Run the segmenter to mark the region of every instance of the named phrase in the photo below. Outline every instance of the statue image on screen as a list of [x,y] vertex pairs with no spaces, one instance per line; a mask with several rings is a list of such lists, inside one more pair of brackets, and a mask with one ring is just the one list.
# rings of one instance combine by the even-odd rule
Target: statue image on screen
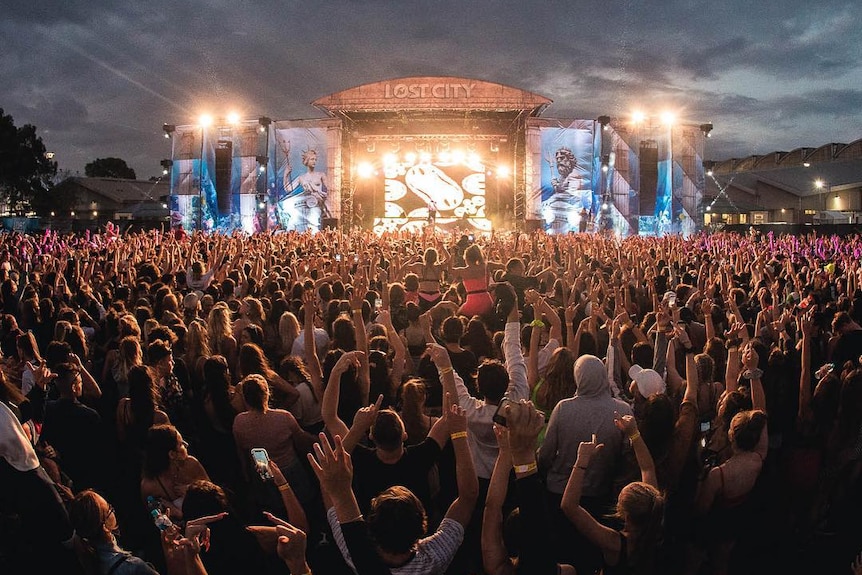
[[291,162],[291,141],[278,134],[277,139],[285,158],[285,162],[282,181],[283,185],[283,194],[278,198],[277,207],[278,221],[283,228],[302,231],[309,230],[320,230],[322,223],[322,219],[331,217],[327,205],[328,189],[325,166],[318,170],[319,155],[316,148],[310,146],[302,149],[301,162],[305,170],[299,175],[295,175]]
[[551,182],[556,201],[564,203],[571,207],[580,207],[585,208],[589,211],[592,207],[592,195],[590,189],[583,189],[583,180],[577,171],[578,163],[574,154],[568,147],[561,147],[555,151],[554,160],[558,177],[552,178]]

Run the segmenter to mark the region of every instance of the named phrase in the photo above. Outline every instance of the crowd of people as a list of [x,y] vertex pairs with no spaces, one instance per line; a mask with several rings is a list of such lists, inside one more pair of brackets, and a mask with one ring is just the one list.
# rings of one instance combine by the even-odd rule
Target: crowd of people
[[736,573],[771,572],[862,573],[860,522],[862,451],[862,238],[719,234],[620,239],[587,234],[433,234],[308,233],[212,234],[147,231],[121,233],[111,225],[95,234],[0,235],[0,569],[3,573],[194,574],[444,574]]

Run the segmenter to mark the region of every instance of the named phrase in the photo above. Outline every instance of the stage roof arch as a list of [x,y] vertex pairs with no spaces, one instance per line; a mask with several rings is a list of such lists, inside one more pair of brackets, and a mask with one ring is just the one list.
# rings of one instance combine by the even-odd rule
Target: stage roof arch
[[311,104],[332,116],[355,112],[376,113],[414,111],[421,112],[440,110],[457,111],[524,112],[537,117],[553,101],[535,93],[504,85],[475,79],[445,76],[441,77],[430,77],[420,76],[385,80],[358,86],[317,99]]

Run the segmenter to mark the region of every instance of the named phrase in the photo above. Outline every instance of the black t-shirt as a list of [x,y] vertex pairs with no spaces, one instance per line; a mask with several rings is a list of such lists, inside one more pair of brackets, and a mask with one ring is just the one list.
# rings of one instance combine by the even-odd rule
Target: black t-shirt
[[102,486],[100,479],[105,455],[101,433],[101,419],[96,411],[79,402],[66,399],[47,402],[41,438],[54,447],[59,454],[62,468],[75,483],[76,489]]
[[372,499],[388,488],[398,485],[406,487],[416,495],[428,509],[431,503],[431,496],[428,478],[428,473],[439,458],[442,449],[433,438],[426,438],[421,444],[406,447],[403,455],[396,463],[388,464],[381,461],[377,456],[373,448],[357,445],[352,454],[354,473],[353,487],[362,513],[368,513]]
[[519,309],[523,309],[525,302],[525,291],[528,289],[539,289],[539,281],[537,277],[533,276],[518,276],[507,272],[507,273],[502,276],[500,281],[505,282],[509,282],[513,287],[516,293],[518,300],[518,305]]

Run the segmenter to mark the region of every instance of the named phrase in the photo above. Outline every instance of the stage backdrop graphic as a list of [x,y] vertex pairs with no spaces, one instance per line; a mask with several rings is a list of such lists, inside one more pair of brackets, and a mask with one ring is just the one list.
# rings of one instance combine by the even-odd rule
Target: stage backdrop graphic
[[[256,163],[256,156],[265,145],[260,139],[256,123],[247,122],[236,126],[216,126],[207,128],[191,125],[177,127],[172,140],[171,194],[170,199],[171,225],[191,230],[195,229],[231,231],[238,228],[250,233],[258,230],[255,224],[255,192],[259,175]],[[216,172],[219,167],[229,172],[224,192],[228,196],[227,209],[219,210]],[[218,148],[230,150],[222,165],[217,165],[217,152]]]
[[296,122],[277,122],[273,131],[272,146],[272,175],[270,201],[274,208],[275,223],[283,229],[301,231],[320,231],[324,219],[337,218],[340,214],[340,196],[336,174],[340,169],[338,158],[338,148],[340,144],[340,128],[331,125],[326,121],[300,121]]
[[597,141],[594,135],[594,122],[590,120],[575,120],[566,125],[549,126],[543,125],[528,127],[528,181],[532,183],[526,199],[527,219],[542,219],[545,229],[558,233],[577,232],[583,209],[594,218],[599,206],[599,183],[594,177],[594,167]]
[[[388,231],[421,231],[427,223],[431,202],[436,206],[436,226],[442,230],[471,228],[481,231],[491,231],[491,223],[486,217],[486,185],[497,185],[494,172],[488,177],[489,167],[482,156],[490,154],[487,143],[453,144],[444,151],[428,151],[384,154],[381,174],[384,194],[384,212],[381,217],[375,213],[374,231],[379,234]],[[409,147],[406,143],[400,149]]]

